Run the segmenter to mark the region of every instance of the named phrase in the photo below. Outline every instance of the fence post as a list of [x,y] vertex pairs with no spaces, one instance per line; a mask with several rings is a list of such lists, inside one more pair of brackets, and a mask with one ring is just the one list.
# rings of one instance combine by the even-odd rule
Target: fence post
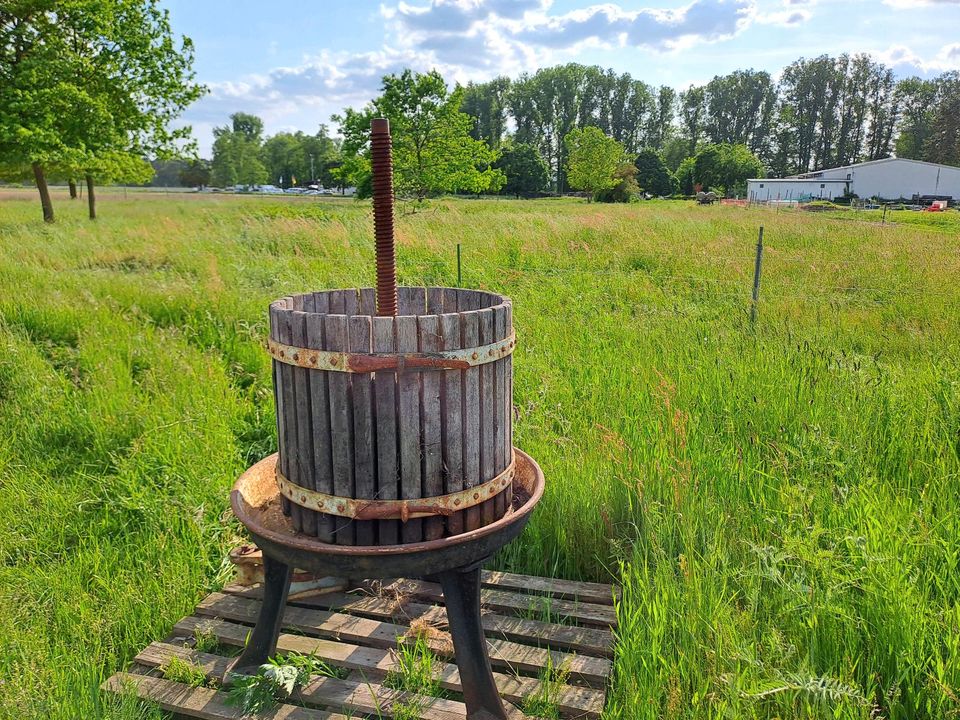
[[885,220],[888,206],[885,203],[883,207],[882,224],[885,224]]
[[757,306],[759,297],[760,281],[763,252],[763,240],[764,228],[760,225],[756,250],[755,267],[754,272],[750,318],[751,323],[755,323],[757,312]]
[[461,255],[461,243],[457,243],[457,287],[462,287],[462,278]]

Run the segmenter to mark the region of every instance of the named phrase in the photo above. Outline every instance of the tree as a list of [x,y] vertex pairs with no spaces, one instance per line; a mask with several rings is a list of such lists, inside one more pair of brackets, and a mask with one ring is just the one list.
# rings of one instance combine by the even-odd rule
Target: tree
[[935,106],[939,86],[936,80],[923,80],[918,77],[910,77],[900,81],[896,86],[897,103],[901,113],[900,131],[895,143],[896,155],[901,158],[924,159],[924,147],[931,133],[933,120],[933,110]]
[[304,157],[303,146],[300,137],[292,133],[279,133],[267,139],[262,145],[262,157],[270,182],[285,188],[293,187],[297,177],[303,180],[309,179],[309,160]]
[[498,77],[488,82],[479,84],[469,83],[464,90],[461,111],[471,116],[472,120],[470,134],[474,139],[486,142],[488,146],[494,149],[500,148],[506,128],[506,99],[512,82],[506,77]]
[[638,196],[641,190],[636,180],[637,168],[633,163],[623,163],[614,170],[612,187],[598,191],[595,196],[597,201],[612,203],[626,203]]
[[[160,9],[158,0],[34,0],[30,2],[6,3],[0,9],[0,153],[7,166],[30,166],[36,180],[46,221],[53,222],[54,214],[46,184],[46,170],[73,177],[83,175],[90,187],[95,177],[140,180],[145,170],[142,157],[176,153],[189,136],[190,127],[170,130],[170,122],[206,90],[194,82],[192,41],[184,37],[177,47],[166,10]],[[91,218],[96,209],[91,198]]]
[[591,127],[573,130],[565,136],[564,142],[567,152],[567,175],[571,188],[585,190],[591,194],[590,199],[599,191],[611,188],[618,182],[613,175],[626,158],[623,144],[605,135],[599,128]]
[[680,164],[676,172],[676,177],[678,184],[680,193],[687,196],[693,195],[695,191],[695,182],[694,178],[696,157],[686,157]]
[[665,165],[669,171],[675,172],[682,162],[688,155],[687,151],[689,146],[688,142],[685,138],[674,136],[667,141],[661,154]]
[[506,145],[502,151],[500,158],[494,163],[494,167],[502,172],[506,179],[502,192],[516,195],[519,199],[522,195],[539,192],[546,189],[549,185],[549,169],[545,161],[534,146],[522,143]]
[[693,174],[694,186],[699,185],[706,189],[713,189],[721,193],[738,189],[745,185],[747,179],[763,177],[763,166],[759,159],[744,145],[719,144],[706,146],[695,157],[693,165]]
[[941,75],[937,80],[939,89],[937,101],[932,113],[930,133],[924,144],[924,158],[931,162],[960,165],[960,73],[953,71]]
[[768,72],[761,71],[738,70],[725,76],[716,76],[703,88],[706,108],[705,131],[709,141],[715,144],[742,144],[748,146],[754,153],[766,155],[769,147],[772,123],[776,106],[776,88]]
[[198,159],[191,162],[181,169],[178,175],[178,181],[181,186],[202,188],[210,184],[211,170],[209,161]]
[[361,111],[350,109],[332,119],[340,123],[343,135],[344,175],[357,186],[359,195],[369,187],[369,165],[367,161],[371,119],[383,116],[390,121],[393,145],[393,162],[396,193],[421,200],[432,194],[461,191],[478,193],[498,190],[504,182],[503,174],[492,166],[499,154],[485,143],[470,137],[471,118],[461,111],[464,90],[459,86],[450,93],[441,75],[434,70],[424,75],[406,69],[399,75],[384,76],[382,83],[382,94]]
[[659,153],[651,149],[645,149],[639,153],[634,163],[636,170],[636,182],[642,190],[658,196],[665,196],[672,195],[676,190],[676,180],[668,169]]
[[692,87],[680,94],[680,101],[679,105],[682,131],[688,144],[686,156],[695,156],[704,132],[706,109],[706,92],[704,87]]
[[216,186],[221,187],[242,184],[247,185],[267,182],[268,173],[262,161],[262,122],[258,117],[245,113],[239,112],[230,115],[231,125],[214,128],[213,158],[211,168],[211,182]]

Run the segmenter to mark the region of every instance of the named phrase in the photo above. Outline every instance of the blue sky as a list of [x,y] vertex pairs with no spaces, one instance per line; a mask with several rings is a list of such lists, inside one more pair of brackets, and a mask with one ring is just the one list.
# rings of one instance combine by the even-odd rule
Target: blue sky
[[193,127],[203,155],[209,155],[214,125],[226,124],[229,113],[240,110],[261,115],[268,133],[298,129],[311,132],[345,106],[360,106],[376,94],[381,75],[408,67],[423,71],[436,67],[450,82],[489,79],[571,61],[611,67],[655,85],[666,84],[682,89],[739,68],[765,69],[777,76],[782,67],[800,56],[866,52],[894,67],[898,75],[931,76],[960,66],[960,0],[621,0],[602,4],[575,0],[481,0],[290,1],[282,3],[259,0],[165,0],[175,32],[190,36],[195,43],[197,75],[212,91],[183,116]]

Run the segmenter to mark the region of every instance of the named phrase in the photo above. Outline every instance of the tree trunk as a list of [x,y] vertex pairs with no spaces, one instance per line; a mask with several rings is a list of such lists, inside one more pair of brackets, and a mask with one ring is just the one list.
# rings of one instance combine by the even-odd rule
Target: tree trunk
[[46,180],[42,166],[39,162],[33,162],[32,167],[41,201],[44,222],[49,223],[54,223],[54,212],[48,186]]
[[86,176],[86,181],[88,196],[89,219],[96,220],[95,194],[94,189],[94,181],[92,175],[88,174]]
[[74,200],[77,199],[77,187],[76,183],[72,178],[68,182],[70,199]]

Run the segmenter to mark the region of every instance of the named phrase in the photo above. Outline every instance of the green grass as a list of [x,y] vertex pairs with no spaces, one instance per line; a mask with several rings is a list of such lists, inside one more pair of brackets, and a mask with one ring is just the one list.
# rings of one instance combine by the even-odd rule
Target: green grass
[[[960,240],[955,215],[913,214],[880,227],[877,214],[821,214],[658,202],[611,207],[570,201],[444,200],[398,218],[400,280],[406,284],[455,282],[455,243],[463,243],[465,285],[498,289],[513,297],[519,344],[515,357],[516,443],[540,462],[548,480],[547,494],[524,535],[497,558],[501,569],[623,584],[615,675],[606,718],[938,718],[960,717],[960,288]],[[103,193],[98,222],[85,221],[83,205],[57,196],[58,225],[43,227],[34,195],[8,191],[0,207],[0,716],[23,718],[161,717],[138,702],[101,697],[97,686],[226,579],[224,557],[240,531],[226,513],[228,490],[237,472],[275,448],[269,368],[263,347],[267,302],[291,292],[371,283],[372,245],[370,206],[353,202]],[[758,225],[767,230],[759,320],[752,328],[746,317]]]

